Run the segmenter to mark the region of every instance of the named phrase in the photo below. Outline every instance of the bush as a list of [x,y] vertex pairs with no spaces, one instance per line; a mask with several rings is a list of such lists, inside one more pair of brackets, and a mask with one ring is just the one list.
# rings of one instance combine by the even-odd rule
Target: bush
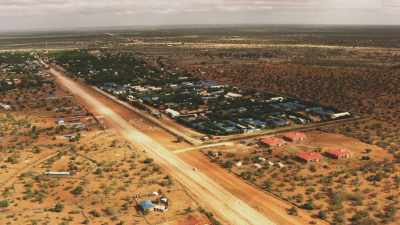
[[94,210],[93,210],[89,212],[93,217],[100,217],[101,215],[98,211]]
[[318,217],[321,219],[325,220],[327,217],[327,216],[326,212],[322,211],[319,211],[318,213]]
[[7,200],[1,200],[0,203],[0,208],[7,208],[9,205],[9,201]]
[[144,160],[143,163],[148,164],[153,163],[154,160],[150,158],[148,158]]
[[78,186],[72,190],[71,193],[72,194],[76,196],[80,195],[83,191],[83,188],[80,186]]
[[184,210],[186,211],[184,212],[189,213],[193,212],[193,209],[190,207],[189,207]]
[[288,210],[288,214],[290,215],[297,216],[298,215],[298,211],[296,207],[292,206],[294,207],[292,207],[289,209]]
[[16,155],[11,155],[13,156],[9,156],[6,160],[6,162],[13,164],[17,164],[18,162],[18,156]]
[[51,210],[51,211],[56,212],[62,212],[64,208],[64,205],[61,203],[57,203]]
[[314,207],[313,203],[309,201],[309,202],[306,203],[301,206],[301,208],[308,210],[313,210],[314,208]]
[[223,166],[223,167],[227,169],[231,169],[233,166],[233,162],[230,160],[229,160],[225,162]]

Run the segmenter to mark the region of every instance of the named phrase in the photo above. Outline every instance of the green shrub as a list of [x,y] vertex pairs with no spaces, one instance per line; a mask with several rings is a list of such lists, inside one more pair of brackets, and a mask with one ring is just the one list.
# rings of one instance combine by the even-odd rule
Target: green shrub
[[64,208],[64,205],[61,203],[57,203],[51,210],[51,211],[56,212],[62,212]]
[[71,193],[72,194],[76,196],[80,195],[83,191],[83,188],[80,186],[78,186],[72,190]]
[[1,200],[0,203],[0,208],[7,208],[9,205],[9,201],[7,200]]

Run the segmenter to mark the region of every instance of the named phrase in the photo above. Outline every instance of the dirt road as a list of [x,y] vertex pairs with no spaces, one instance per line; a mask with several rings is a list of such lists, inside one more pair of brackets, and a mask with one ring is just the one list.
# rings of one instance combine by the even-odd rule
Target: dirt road
[[[261,212],[277,224],[287,225],[288,224],[307,224],[307,222],[313,220],[309,214],[302,210],[298,210],[298,217],[288,216],[286,209],[292,208],[292,205],[275,197],[255,188],[254,186],[246,183],[238,177],[232,174],[228,173],[222,168],[215,164],[211,163],[207,157],[205,157],[203,153],[196,151],[191,151],[178,154],[184,161],[197,168],[209,177],[215,180],[217,183],[226,188],[227,191],[240,198],[245,199],[247,203]],[[326,225],[328,224],[321,220],[314,220],[316,225]]]
[[[86,91],[84,87],[70,79],[64,76],[58,71],[51,69],[51,73],[57,78],[57,81],[70,91],[73,95],[77,96],[99,115],[103,116],[107,123],[136,147],[147,152],[148,155],[153,158],[174,177],[178,180],[205,206],[216,213],[217,217],[223,220],[224,223],[235,225],[271,225],[275,223],[240,199],[235,196],[205,175],[198,171],[158,143],[132,126],[127,121],[104,104]],[[285,223],[289,225],[294,223]]]

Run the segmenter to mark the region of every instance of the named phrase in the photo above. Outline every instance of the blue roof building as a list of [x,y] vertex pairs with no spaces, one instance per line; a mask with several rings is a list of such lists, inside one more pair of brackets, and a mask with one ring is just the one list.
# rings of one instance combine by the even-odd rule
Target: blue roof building
[[147,200],[144,201],[139,204],[139,206],[140,210],[144,212],[145,211],[150,211],[154,210],[155,205],[151,202],[153,201]]

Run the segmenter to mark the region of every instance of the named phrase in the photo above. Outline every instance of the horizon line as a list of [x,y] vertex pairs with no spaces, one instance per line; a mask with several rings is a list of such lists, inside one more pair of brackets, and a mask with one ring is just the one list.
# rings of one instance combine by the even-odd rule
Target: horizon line
[[323,23],[319,24],[315,23],[255,23],[222,23],[220,24],[174,24],[134,25],[107,26],[88,26],[66,27],[62,28],[58,27],[37,27],[29,29],[8,29],[2,30],[0,27],[0,34],[5,34],[9,33],[13,34],[26,33],[33,32],[31,33],[54,32],[75,32],[85,30],[89,32],[100,31],[114,30],[135,29],[139,31],[141,30],[154,29],[172,29],[176,28],[180,29],[195,28],[236,27],[249,26],[302,26],[308,27],[317,26],[326,26],[333,27],[337,26],[348,27],[356,27],[354,26],[363,27],[396,27],[400,26],[400,24],[356,24],[348,24]]
[[363,27],[395,27],[400,26],[400,24],[369,24],[359,23],[349,24],[345,23],[341,24],[329,23],[323,23],[319,24],[315,23],[269,23],[271,24],[265,23],[222,23],[220,24],[171,24],[137,25],[97,26],[87,26],[65,27],[62,28],[58,27],[38,27],[27,29],[6,29],[2,30],[0,27],[0,34],[13,34],[36,33],[41,33],[48,32],[52,33],[57,32],[78,32],[84,30],[88,32],[102,31],[115,30],[122,30],[126,29],[131,30],[136,30],[140,31],[150,29],[183,29],[194,28],[211,28],[218,27],[253,26],[303,26],[307,27],[318,26],[326,26],[333,27],[337,26],[348,27],[356,27],[354,26]]

